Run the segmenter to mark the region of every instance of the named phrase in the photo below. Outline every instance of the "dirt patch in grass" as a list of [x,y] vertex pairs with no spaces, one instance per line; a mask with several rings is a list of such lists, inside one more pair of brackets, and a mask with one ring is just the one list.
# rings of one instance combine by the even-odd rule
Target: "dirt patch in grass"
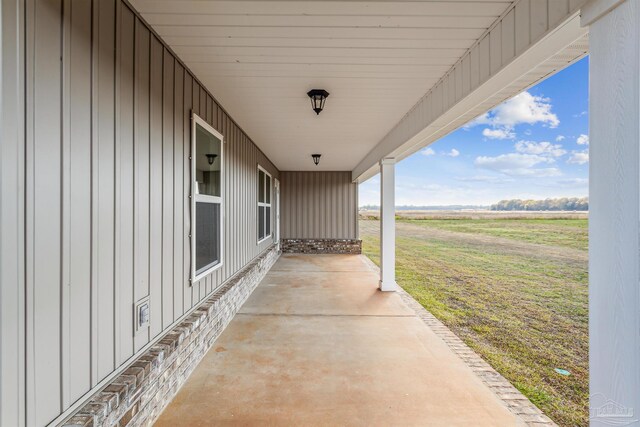
[[[451,329],[557,423],[564,426],[588,425],[588,278],[586,242],[580,242],[582,233],[586,233],[586,220],[575,220],[583,223],[546,224],[544,220],[510,220],[487,224],[485,220],[466,220],[467,224],[452,219],[448,225],[445,220],[403,221],[397,223],[397,281],[410,294]],[[375,262],[379,263],[379,222],[364,219],[359,223],[364,252]],[[572,375],[563,376],[555,372],[555,368],[567,369]],[[529,229],[532,236],[523,239]]]
[[[588,248],[588,236],[587,221],[583,219],[523,219],[518,220],[510,219],[497,219],[489,220],[485,219],[473,220],[464,219],[458,220],[403,220],[404,223],[414,225],[423,225],[426,230],[443,230],[463,233],[468,236],[470,234],[489,238],[494,237],[507,239],[515,244],[535,243],[541,245],[535,249],[547,252],[567,248],[579,250],[585,253]],[[570,257],[579,257],[579,252],[573,250]]]
[[[558,261],[578,264],[586,268],[588,263],[588,255],[586,250],[574,249],[571,245],[561,246],[533,242],[546,239],[554,241],[570,239],[558,233],[557,227],[550,227],[546,230],[527,228],[525,224],[519,224],[512,220],[508,220],[507,226],[495,227],[487,226],[487,220],[479,220],[478,228],[474,230],[472,220],[459,221],[455,220],[405,220],[397,222],[397,232],[403,235],[426,239],[445,241],[463,245],[471,245],[477,248],[481,248],[489,252],[496,252],[518,256],[526,256],[544,259],[553,259]],[[520,234],[527,234],[527,229],[533,235],[521,240]],[[513,226],[512,230],[508,229],[509,225]]]
[[[462,210],[402,210],[396,211],[396,218],[401,219],[471,219],[475,220],[482,219],[513,219],[517,220],[526,219],[588,219],[588,212],[584,211],[495,211],[479,209],[464,209]],[[379,210],[359,210],[360,219],[368,220],[366,219],[379,220]]]

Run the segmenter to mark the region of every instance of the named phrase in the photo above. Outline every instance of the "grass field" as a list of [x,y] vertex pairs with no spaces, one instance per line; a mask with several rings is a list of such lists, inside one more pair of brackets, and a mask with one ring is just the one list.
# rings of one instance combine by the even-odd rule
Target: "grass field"
[[[588,318],[587,219],[538,219],[529,216],[520,219],[399,219],[397,223],[397,282],[452,330],[558,424],[563,426],[588,425]],[[364,251],[374,262],[379,263],[379,221],[370,219],[361,219],[360,230]],[[567,369],[571,375],[564,376],[555,372],[554,368]]]

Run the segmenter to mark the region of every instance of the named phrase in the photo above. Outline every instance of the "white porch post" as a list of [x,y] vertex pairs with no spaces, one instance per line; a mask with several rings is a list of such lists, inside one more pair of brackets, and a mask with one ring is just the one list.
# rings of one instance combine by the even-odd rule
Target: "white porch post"
[[[590,179],[589,245],[589,312],[591,421],[592,425],[610,425],[611,421],[623,422],[627,425],[639,425],[640,416],[640,123],[640,0],[594,0],[582,8],[582,24],[590,26]],[[623,412],[617,416],[611,413],[614,406]],[[604,406],[608,400],[612,401],[612,405]]]
[[379,286],[381,291],[396,291],[395,270],[395,159],[387,158],[380,161],[380,170],[381,174],[380,189],[381,200],[380,207],[380,238],[381,274]]

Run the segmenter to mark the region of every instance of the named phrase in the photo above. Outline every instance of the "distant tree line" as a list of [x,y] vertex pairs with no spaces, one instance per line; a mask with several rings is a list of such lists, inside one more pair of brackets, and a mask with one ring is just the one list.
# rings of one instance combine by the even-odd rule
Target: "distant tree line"
[[[478,205],[436,205],[428,206],[406,205],[399,205],[394,208],[398,211],[426,211],[449,210],[469,210],[488,209],[488,206]],[[379,205],[364,205],[359,207],[360,210],[369,210],[374,211],[379,210]]]
[[539,200],[522,200],[518,199],[508,200],[503,200],[495,204],[491,205],[490,209],[496,211],[588,211],[588,197],[582,198],[562,198]]

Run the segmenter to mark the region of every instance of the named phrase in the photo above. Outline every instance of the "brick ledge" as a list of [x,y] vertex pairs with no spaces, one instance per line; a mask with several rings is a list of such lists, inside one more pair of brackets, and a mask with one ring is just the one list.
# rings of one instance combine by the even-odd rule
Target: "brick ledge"
[[221,334],[279,256],[278,248],[274,245],[240,271],[198,305],[196,309],[181,322],[170,330],[154,345],[139,357],[105,387],[93,395],[89,401],[59,426],[72,427],[134,427],[151,425],[159,416],[163,409],[167,406],[206,353]]
[[281,243],[282,253],[289,253],[318,254],[361,254],[362,245],[362,241],[358,239],[324,239],[292,238],[282,238]]

